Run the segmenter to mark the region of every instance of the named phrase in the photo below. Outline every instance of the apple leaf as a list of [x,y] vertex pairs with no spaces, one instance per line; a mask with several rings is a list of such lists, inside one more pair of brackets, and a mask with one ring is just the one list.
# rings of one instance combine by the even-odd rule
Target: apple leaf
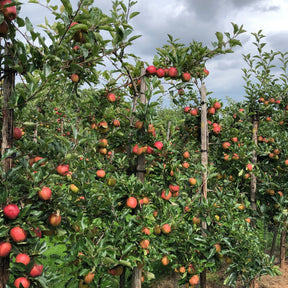
[[66,10],[69,15],[71,15],[73,12],[72,6],[69,0],[61,0],[62,3]]

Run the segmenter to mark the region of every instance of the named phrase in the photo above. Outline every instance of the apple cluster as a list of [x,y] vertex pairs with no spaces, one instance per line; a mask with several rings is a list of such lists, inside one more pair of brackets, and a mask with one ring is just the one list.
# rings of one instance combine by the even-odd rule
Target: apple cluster
[[[0,3],[0,11],[4,16],[4,20],[0,25],[0,37],[6,37],[9,31],[9,27],[8,23],[15,19],[17,17],[16,6],[9,6],[11,3],[14,3],[10,0],[1,0]],[[7,5],[8,5],[8,7],[6,7]]]
[[[163,78],[164,77],[174,79],[182,79],[183,82],[188,82],[191,80],[192,76],[189,72],[184,72],[180,75],[178,70],[176,67],[162,68],[157,68],[153,65],[151,65],[146,68],[146,75],[155,75],[159,78]],[[203,75],[207,76],[209,75],[209,71],[207,69],[203,69]]]
[[[24,253],[18,253],[15,258],[15,263],[21,263],[27,267],[26,271],[27,275],[16,278],[14,282],[14,286],[18,288],[20,287],[29,288],[30,284],[29,276],[33,278],[41,275],[43,270],[43,266],[36,263],[28,254]],[[12,252],[13,245],[22,244],[27,241],[27,232],[20,226],[15,226],[10,229],[9,235],[11,240],[5,240],[0,243],[0,257],[9,257]],[[21,211],[16,203],[12,203],[5,206],[3,210],[3,214],[8,221],[12,221],[16,219],[19,215]],[[40,237],[43,235],[38,233],[37,232],[36,236]]]

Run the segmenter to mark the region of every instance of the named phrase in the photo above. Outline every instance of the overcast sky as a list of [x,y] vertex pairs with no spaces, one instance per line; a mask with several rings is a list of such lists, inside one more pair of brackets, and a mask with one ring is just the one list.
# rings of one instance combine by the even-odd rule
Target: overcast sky
[[[143,36],[136,40],[133,46],[133,53],[150,63],[156,53],[156,49],[167,43],[167,34],[171,34],[174,38],[178,38],[182,43],[189,44],[194,40],[200,41],[209,46],[211,42],[215,40],[215,31],[232,32],[231,22],[242,25],[247,32],[240,37],[243,46],[236,49],[235,53],[217,57],[207,62],[207,69],[211,72],[206,79],[207,90],[213,92],[212,97],[219,98],[224,100],[227,96],[237,101],[244,99],[245,92],[243,88],[242,69],[245,65],[242,54],[257,53],[252,43],[255,39],[250,35],[261,30],[266,37],[268,51],[273,50],[288,51],[288,0],[282,0],[139,0],[133,9],[141,13],[131,23],[135,30],[135,34],[139,34]],[[49,15],[48,11],[35,4],[25,4],[20,14],[22,18],[28,16],[33,24],[44,23],[44,14]],[[102,9],[104,13],[109,13],[112,1],[108,0],[94,0],[95,5]],[[51,0],[50,5],[58,4],[60,0]],[[72,0],[73,7],[77,6],[77,0]]]

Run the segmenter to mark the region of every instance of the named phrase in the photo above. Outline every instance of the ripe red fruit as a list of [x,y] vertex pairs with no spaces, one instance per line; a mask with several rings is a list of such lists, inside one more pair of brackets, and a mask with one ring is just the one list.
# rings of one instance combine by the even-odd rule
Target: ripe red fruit
[[217,135],[220,134],[221,130],[221,126],[217,123],[213,123],[212,127],[213,125],[213,133]]
[[126,206],[130,208],[134,209],[136,208],[138,203],[136,198],[132,196],[130,197],[126,200]]
[[38,195],[40,199],[45,201],[50,199],[52,194],[52,193],[51,189],[47,187],[43,187],[38,193]]
[[213,115],[215,114],[215,108],[214,107],[210,107],[209,109],[208,107],[208,114]]
[[193,286],[194,288],[194,285],[197,285],[199,281],[199,276],[197,275],[192,276],[189,280],[189,284]]
[[147,151],[147,154],[153,154],[154,149],[152,147],[148,146],[147,149],[146,153]]
[[163,68],[160,68],[156,70],[156,74],[158,78],[161,78],[165,76],[165,72]]
[[10,235],[13,240],[18,243],[18,242],[22,242],[26,240],[27,236],[27,232],[21,227],[19,226],[15,226],[17,227],[13,227],[10,231]]
[[56,169],[57,173],[61,175],[62,176],[68,175],[67,174],[69,171],[69,165],[65,164],[60,164]]
[[253,167],[251,163],[248,163],[246,166],[246,170],[248,171],[252,171]]
[[199,111],[195,108],[193,108],[192,110],[191,108],[190,114],[193,116],[197,116],[198,112]]
[[3,210],[4,215],[9,219],[16,219],[20,212],[20,211],[19,207],[15,204],[10,204],[6,206],[5,206]]
[[10,253],[12,249],[12,245],[8,242],[0,242],[0,257],[7,257]]
[[114,119],[113,122],[113,126],[116,127],[120,127],[120,121],[118,119]]
[[168,73],[169,77],[173,78],[177,77],[178,73],[178,72],[177,68],[173,67],[170,67]]
[[140,129],[142,129],[144,124],[144,122],[143,121],[137,120],[135,123],[135,128]]
[[172,194],[170,190],[169,190],[167,194],[165,190],[163,190],[161,194],[161,198],[165,200],[169,200],[172,196]]
[[72,82],[76,82],[75,83],[79,82],[79,75],[77,74],[72,74],[71,77]]
[[59,213],[59,212],[55,213],[50,214],[48,221],[49,221],[50,225],[54,226],[55,227],[60,225],[62,218],[60,214]]
[[15,260],[17,264],[18,263],[23,263],[24,265],[28,265],[30,263],[30,259],[29,255],[28,255],[24,253],[21,253],[17,255]]
[[183,110],[185,114],[186,113],[189,113],[191,108],[189,106],[185,106]]
[[169,186],[169,190],[173,193],[179,192],[180,188],[179,185],[175,185],[171,184]]
[[20,128],[18,127],[14,127],[13,130],[13,138],[16,140],[18,140],[22,138],[22,132]]
[[[14,282],[14,286],[17,288],[23,287],[24,288],[28,288],[30,287],[30,283],[29,279],[28,279],[25,277],[18,277]],[[21,284],[23,286],[20,286],[20,282]]]
[[225,149],[225,150],[230,148],[231,144],[229,142],[226,142],[222,143],[222,148]]
[[145,239],[140,241],[140,245],[143,249],[147,249],[148,248],[150,243],[149,240]]
[[155,147],[160,150],[162,150],[163,146],[163,143],[160,141],[158,141],[154,143],[154,147]]
[[231,140],[233,143],[237,143],[238,142],[238,138],[236,137],[232,137]]
[[110,92],[107,96],[107,100],[110,102],[115,102],[116,101],[116,97],[115,94],[111,93]]
[[149,228],[145,227],[142,229],[142,232],[147,235],[150,235],[150,231]]
[[97,170],[96,174],[98,176],[96,177],[103,178],[104,178],[106,174],[104,170]]
[[138,144],[137,144],[133,147],[132,152],[132,153],[139,156],[140,155],[143,153],[143,150],[141,146],[140,148]]
[[182,80],[185,82],[189,82],[191,78],[191,74],[187,72],[184,72],[182,75]]
[[169,234],[171,232],[171,228],[169,224],[165,224],[161,227],[161,231],[165,234]]
[[38,265],[36,262],[31,269],[29,275],[32,277],[36,277],[41,275],[43,270],[43,265]]
[[0,2],[0,11],[3,13],[5,20],[10,22],[11,21],[15,19],[17,15],[16,6],[4,7],[7,4],[9,4],[13,2],[10,0],[3,0],[1,1]]
[[156,73],[157,70],[155,66],[151,65],[146,68],[146,73],[151,75],[156,74]]
[[216,110],[220,109],[222,107],[220,103],[219,102],[215,102],[213,106]]
[[203,70],[204,74],[206,74],[208,76],[209,75],[209,71],[206,69]]

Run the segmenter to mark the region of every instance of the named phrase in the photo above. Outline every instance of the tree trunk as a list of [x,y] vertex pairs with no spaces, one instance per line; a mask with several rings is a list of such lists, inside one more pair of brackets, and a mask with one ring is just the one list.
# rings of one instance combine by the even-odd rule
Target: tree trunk
[[[208,139],[207,106],[207,102],[206,95],[207,91],[204,82],[201,82],[200,92],[201,96],[201,149],[201,153],[202,175],[202,196],[204,200],[207,199],[207,178],[208,174],[207,170],[208,164],[208,144],[209,146]],[[206,288],[206,269],[204,269],[200,276],[200,284],[201,288]],[[203,237],[206,237],[207,225],[208,224],[204,221],[201,222],[202,228],[202,233]]]
[[[146,170],[145,169],[145,154],[142,154],[137,157],[136,175],[137,179],[144,183],[145,179]],[[138,268],[137,266],[133,268],[133,270],[131,288],[141,288],[141,284],[142,284],[141,280],[142,272],[142,268]],[[146,105],[147,101],[145,94],[146,89],[147,90],[146,84],[144,78],[144,76],[142,76],[140,88],[140,102]],[[145,75],[145,69],[141,69],[141,75]]]
[[283,229],[281,233],[280,251],[280,268],[284,269],[285,265],[285,256],[286,248],[285,250],[286,246],[286,229]]
[[[11,96],[14,90],[15,82],[15,72],[5,65],[4,71],[3,94],[3,112],[2,135],[2,144],[1,149],[2,157],[8,149],[12,148],[13,142],[13,130],[14,110],[9,108],[8,104]],[[9,274],[8,272],[10,261],[9,255],[8,257],[0,257],[0,288],[5,288],[7,283],[9,279]],[[8,158],[3,158],[2,162],[3,168],[3,177],[6,177],[8,170],[12,168],[12,161],[13,161],[12,157],[6,157]],[[8,46],[5,52],[6,56],[8,55]]]
[[120,283],[119,288],[125,288],[125,280],[126,272],[126,268],[124,265],[123,270],[123,271],[121,275],[120,276]]
[[274,230],[273,234],[273,238],[271,247],[270,252],[270,257],[272,257],[274,255],[276,243],[278,234],[278,227],[275,227]]

